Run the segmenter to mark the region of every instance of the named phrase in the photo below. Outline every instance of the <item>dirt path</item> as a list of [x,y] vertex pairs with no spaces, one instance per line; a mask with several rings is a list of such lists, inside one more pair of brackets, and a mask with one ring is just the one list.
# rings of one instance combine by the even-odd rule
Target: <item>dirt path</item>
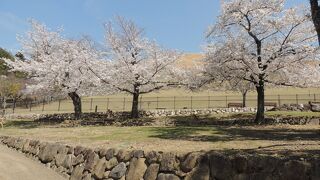
[[62,177],[53,171],[44,167],[44,166],[30,159],[29,159],[23,155],[8,148],[2,145],[0,145],[0,180],[55,180],[64,180]]

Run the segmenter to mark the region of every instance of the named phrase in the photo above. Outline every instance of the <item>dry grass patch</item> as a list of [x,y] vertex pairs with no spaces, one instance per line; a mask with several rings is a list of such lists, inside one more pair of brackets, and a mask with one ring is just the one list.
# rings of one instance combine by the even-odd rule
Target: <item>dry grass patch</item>
[[271,151],[275,153],[283,151],[300,152],[308,153],[320,150],[320,130],[319,126],[292,126],[288,125],[268,126],[233,126],[229,127],[225,126],[193,127],[177,126],[179,127],[115,127],[111,126],[60,128],[53,126],[43,126],[29,120],[23,121],[12,121],[8,123],[4,129],[0,131],[0,135],[5,135],[16,136],[53,142],[61,142],[75,145],[79,145],[91,147],[100,147],[132,149],[136,149],[166,151],[172,151],[185,152],[203,150],[227,150],[240,149],[260,151]]

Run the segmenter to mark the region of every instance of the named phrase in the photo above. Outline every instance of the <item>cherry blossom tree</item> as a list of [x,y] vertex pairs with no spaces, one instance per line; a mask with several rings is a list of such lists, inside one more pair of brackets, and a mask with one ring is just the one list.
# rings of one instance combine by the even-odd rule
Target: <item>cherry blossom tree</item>
[[300,67],[303,62],[311,58],[315,51],[314,46],[317,40],[311,19],[311,17],[303,6],[286,9],[284,7],[285,0],[229,0],[222,3],[222,11],[217,22],[208,32],[208,44],[206,50],[207,57],[206,68],[209,73],[213,70],[218,70],[230,79],[241,79],[253,83],[257,92],[257,112],[255,122],[259,123],[264,121],[264,92],[266,83],[270,83],[278,85],[287,85],[286,72],[290,70],[291,72]]
[[246,100],[248,92],[254,90],[254,84],[252,82],[246,81],[239,79],[233,79],[228,81],[227,89],[229,89],[236,92],[240,92],[242,96],[242,106],[245,107],[246,107]]
[[145,94],[163,89],[177,84],[177,80],[174,75],[177,73],[177,66],[175,66],[175,62],[179,59],[180,55],[178,52],[162,48],[156,43],[144,37],[143,30],[136,26],[133,22],[120,17],[118,17],[115,23],[110,22],[105,26],[106,32],[105,38],[106,38],[107,54],[109,59],[111,59],[111,68],[107,65],[93,71],[106,83],[110,85],[119,92],[124,92],[132,95],[132,103],[131,118],[138,118],[139,114],[138,103],[139,105],[139,96]]
[[6,63],[16,71],[24,72],[28,74],[29,82],[31,82],[27,87],[27,91],[30,93],[40,93],[67,95],[71,98],[74,106],[75,117],[79,118],[82,112],[81,101],[81,96],[86,95],[92,92],[94,88],[100,81],[91,71],[89,67],[95,64],[96,59],[100,58],[100,54],[93,48],[91,43],[85,39],[77,40],[73,40],[65,39],[60,35],[61,31],[51,31],[44,25],[32,20],[31,23],[32,28],[25,37],[20,37],[19,40],[21,42],[23,49],[22,53],[26,56],[26,60],[22,60],[18,58],[14,61],[6,60]]

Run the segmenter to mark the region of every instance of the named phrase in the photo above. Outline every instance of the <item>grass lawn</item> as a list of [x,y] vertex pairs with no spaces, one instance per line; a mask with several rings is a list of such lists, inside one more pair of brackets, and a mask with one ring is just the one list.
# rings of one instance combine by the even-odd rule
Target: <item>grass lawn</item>
[[[142,149],[148,151],[152,150],[185,152],[203,150],[223,150],[242,149],[276,153],[284,151],[295,153],[301,152],[306,153],[320,150],[320,126],[295,126],[287,125],[265,126],[230,126],[232,127],[220,126],[192,127],[179,126],[177,127],[138,127],[90,126],[82,127],[62,128],[55,125],[40,125],[30,120],[12,120],[7,123],[5,128],[0,131],[0,135],[9,135],[55,142],[60,142],[91,147],[101,147],[131,149]],[[292,115],[296,116],[307,115],[311,116],[318,115],[310,112],[301,114],[295,113],[288,113],[285,115]],[[270,112],[269,115],[277,115],[284,112]],[[245,116],[253,114],[241,114]]]

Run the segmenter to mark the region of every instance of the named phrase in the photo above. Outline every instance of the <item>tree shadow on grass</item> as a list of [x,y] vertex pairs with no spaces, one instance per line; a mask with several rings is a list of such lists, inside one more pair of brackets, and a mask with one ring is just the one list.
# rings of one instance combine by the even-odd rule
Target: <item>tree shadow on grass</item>
[[224,126],[195,127],[183,126],[178,126],[176,127],[164,127],[152,128],[153,133],[152,137],[164,139],[180,140],[199,141],[212,142],[238,140],[236,141],[257,140],[284,141],[302,141],[300,140],[309,141],[315,141],[320,140],[320,129],[299,129],[281,128],[277,127],[273,128],[268,127],[268,128],[256,126],[257,127],[247,126],[242,127],[238,126],[234,127]]
[[231,140],[230,137],[226,136],[219,131],[216,131],[216,129],[212,127],[194,127],[178,126],[176,127],[155,127],[151,128],[152,134],[150,137],[157,138],[165,139],[178,140],[199,141],[212,141],[210,142],[217,141],[224,141]]
[[185,140],[193,142],[221,142],[244,141],[257,140],[257,144],[259,145],[259,140],[264,141],[271,141],[270,145],[255,147],[257,148],[245,148],[240,150],[231,145],[228,149],[228,146],[218,151],[225,153],[230,152],[238,153],[239,152],[246,152],[252,154],[262,154],[288,156],[304,157],[305,158],[316,157],[320,158],[320,129],[301,129],[279,128],[280,127],[270,128],[258,127],[254,128],[250,126],[244,127],[215,126],[206,127],[168,127],[152,128],[153,134],[151,137],[156,138],[174,140]]
[[249,113],[244,113],[246,114],[228,114],[225,116],[220,116],[200,115],[176,116],[168,117],[168,121],[176,126],[203,126],[222,125],[227,125],[229,126],[238,124],[245,125],[254,125],[254,117],[253,115]]
[[298,140],[311,141],[315,141],[320,140],[320,129],[301,129],[287,128],[283,128],[275,126],[274,128],[270,127],[256,126],[246,126],[242,127],[218,127],[219,131],[230,136],[235,137],[238,139],[245,140],[263,140],[284,141],[294,141]]
[[10,120],[5,123],[4,128],[13,128],[26,129],[30,129],[39,127],[40,125],[39,123],[32,120]]

